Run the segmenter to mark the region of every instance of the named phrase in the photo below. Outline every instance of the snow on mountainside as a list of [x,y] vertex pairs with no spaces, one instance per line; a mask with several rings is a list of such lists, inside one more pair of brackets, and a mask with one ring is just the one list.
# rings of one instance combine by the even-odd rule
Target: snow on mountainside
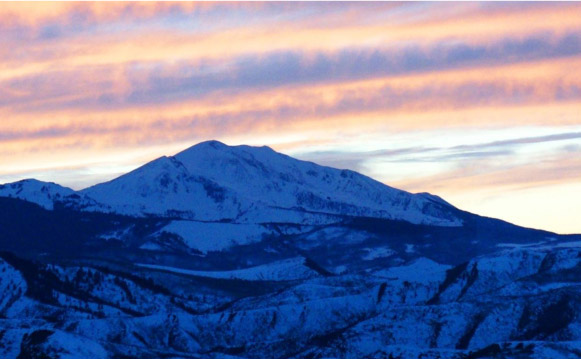
[[142,264],[137,264],[138,266],[153,269],[165,270],[171,272],[203,277],[229,279],[236,279],[252,281],[287,281],[312,278],[319,275],[317,272],[305,265],[305,258],[299,257],[248,268],[228,271],[205,271],[187,270],[165,266]]
[[174,234],[183,238],[184,242],[188,247],[199,251],[203,253],[210,251],[220,251],[238,245],[242,245],[259,241],[266,235],[272,232],[263,226],[255,224],[208,223],[204,222],[182,221],[173,221],[160,230],[161,234],[166,233]]
[[117,179],[77,192],[56,185],[32,180],[0,186],[0,358],[208,358],[212,359],[305,358],[399,358],[403,359],[552,358],[573,358],[581,356],[581,235],[562,235],[515,226],[505,222],[462,212],[436,196],[425,193],[412,194],[389,187],[354,172],[330,168],[290,158],[265,147],[229,146],[210,140],[171,157],[161,157]]
[[[35,263],[2,253],[0,261],[2,298],[0,306],[1,357],[71,357],[103,358],[128,357],[151,358],[168,357],[241,358],[398,358],[407,359],[430,358],[470,359],[483,358],[576,358],[581,348],[580,286],[581,252],[578,248],[544,247],[517,248],[479,257],[469,262],[453,267],[422,258],[388,268],[361,274],[321,275],[301,257],[238,270],[222,271],[191,271],[158,265],[134,266],[127,272],[99,267]],[[237,293],[242,288],[255,288],[253,295]]]
[[162,157],[112,181],[85,189],[81,192],[101,203],[111,206],[116,212],[134,215],[158,215],[208,221],[229,220],[240,222],[255,223],[271,220],[305,223],[304,213],[314,212],[326,216],[346,215],[405,220],[412,223],[445,226],[458,226],[463,222],[454,215],[454,208],[443,201],[424,195],[415,195],[395,189],[355,172],[320,166],[310,162],[300,161],[274,151],[268,147],[228,146],[216,141],[207,141],[194,146],[172,157]]
[[54,183],[48,182],[44,182],[33,179],[27,179],[16,182],[2,185],[0,185],[0,197],[18,198],[30,202],[35,203],[46,209],[53,209],[54,203],[65,199],[65,197],[72,195],[75,193],[72,189],[64,187]]
[[162,157],[112,181],[91,187],[81,192],[114,209],[117,213],[133,215],[144,215],[153,214],[184,218],[217,221],[222,219],[235,217],[240,211],[240,205],[234,195],[217,184],[200,176],[192,175],[179,161],[172,157]]

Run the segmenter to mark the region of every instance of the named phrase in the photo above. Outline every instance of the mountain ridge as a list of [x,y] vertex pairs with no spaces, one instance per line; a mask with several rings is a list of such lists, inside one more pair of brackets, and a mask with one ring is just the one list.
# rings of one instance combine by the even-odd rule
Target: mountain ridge
[[[220,220],[218,213],[226,214],[231,221],[245,212],[273,210],[280,208],[287,211],[300,210],[343,215],[359,215],[406,220],[415,223],[436,223],[440,225],[461,225],[450,212],[453,206],[435,196],[417,195],[393,188],[356,172],[317,165],[313,162],[301,161],[275,151],[268,147],[231,146],[212,140],[195,145],[172,156],[162,156],[128,173],[109,181],[92,186],[76,192],[118,212],[132,215],[147,214],[162,215],[166,211],[190,212],[188,219],[211,220]],[[178,197],[190,196],[189,203],[182,203],[176,197],[163,206],[162,195]],[[149,203],[143,200],[148,192],[154,193],[156,199]],[[163,189],[173,185],[173,191]],[[130,193],[135,197],[124,199]],[[145,211],[146,206],[149,211],[156,209],[153,213]],[[127,203],[137,202],[133,207]]]

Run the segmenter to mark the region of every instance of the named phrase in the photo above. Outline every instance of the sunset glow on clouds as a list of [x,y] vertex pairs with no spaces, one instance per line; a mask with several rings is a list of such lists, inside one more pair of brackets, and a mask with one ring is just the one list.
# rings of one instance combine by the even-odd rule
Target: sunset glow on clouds
[[116,176],[161,155],[172,154],[203,140],[217,139],[229,144],[268,145],[291,156],[337,167],[354,169],[400,189],[438,194],[460,208],[523,225],[566,233],[581,230],[581,121],[581,3],[87,3],[0,3],[0,183],[31,177],[57,182],[77,189]]

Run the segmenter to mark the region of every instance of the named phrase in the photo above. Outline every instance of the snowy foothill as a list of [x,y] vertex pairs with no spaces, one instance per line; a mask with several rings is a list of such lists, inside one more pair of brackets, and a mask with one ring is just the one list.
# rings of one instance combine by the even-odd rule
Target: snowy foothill
[[234,279],[252,281],[288,281],[312,278],[318,276],[318,273],[305,265],[305,257],[298,257],[243,269],[224,271],[205,271],[193,270],[164,266],[148,264],[138,264],[136,266],[165,271],[181,274],[220,279]]
[[174,234],[182,238],[185,244],[189,247],[204,253],[211,251],[221,251],[232,247],[236,245],[244,245],[260,241],[266,235],[273,232],[264,226],[256,224],[213,223],[189,221],[173,221],[159,231]]

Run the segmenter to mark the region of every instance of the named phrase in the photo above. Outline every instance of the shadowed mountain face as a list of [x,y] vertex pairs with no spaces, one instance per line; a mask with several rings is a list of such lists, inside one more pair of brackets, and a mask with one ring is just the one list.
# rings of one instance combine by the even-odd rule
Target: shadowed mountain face
[[78,192],[50,183],[28,180],[0,186],[0,356],[9,358],[60,357],[107,358],[479,358],[565,358],[581,354],[581,236],[567,236],[515,226],[499,220],[479,216],[457,209],[438,197],[428,194],[413,194],[390,187],[355,172],[324,167],[280,154],[267,147],[229,146],[210,140],[170,157],[162,157],[116,179]]

